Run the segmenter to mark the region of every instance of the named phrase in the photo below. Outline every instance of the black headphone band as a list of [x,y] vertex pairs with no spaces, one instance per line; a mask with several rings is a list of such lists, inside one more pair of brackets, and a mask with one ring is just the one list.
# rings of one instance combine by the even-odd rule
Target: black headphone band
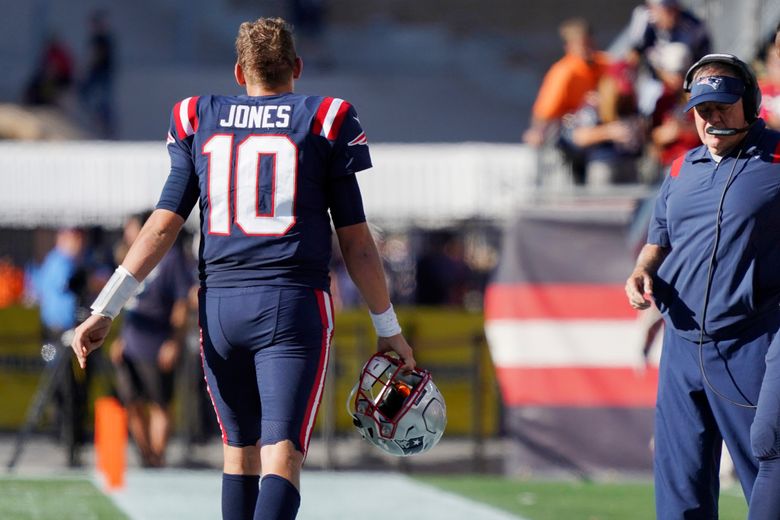
[[728,54],[716,54],[707,54],[700,59],[689,68],[684,79],[683,89],[686,93],[691,91],[694,76],[697,70],[703,66],[712,63],[717,63],[729,65],[734,67],[738,70],[742,80],[745,82],[745,92],[743,95],[743,101],[745,112],[745,117],[748,122],[753,122],[758,116],[761,103],[761,94],[756,76],[747,64],[734,55]]

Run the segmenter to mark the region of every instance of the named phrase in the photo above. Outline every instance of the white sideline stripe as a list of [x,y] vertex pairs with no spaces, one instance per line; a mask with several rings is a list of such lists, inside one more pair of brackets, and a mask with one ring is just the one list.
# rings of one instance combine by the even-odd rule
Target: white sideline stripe
[[[411,515],[429,520],[528,520],[457,495],[444,492],[399,474],[358,472],[303,472],[302,479],[302,503],[297,520],[349,520],[369,517],[373,520],[394,520]],[[154,471],[130,470],[126,476],[126,485],[123,490],[108,494],[114,503],[128,515],[131,520],[212,520],[221,518],[220,494],[222,474],[217,470],[192,471],[163,469]]]
[[644,333],[640,324],[634,321],[618,320],[491,320],[485,324],[486,336],[494,364],[501,367],[519,366],[530,367],[617,367],[634,366],[641,361],[641,349]]

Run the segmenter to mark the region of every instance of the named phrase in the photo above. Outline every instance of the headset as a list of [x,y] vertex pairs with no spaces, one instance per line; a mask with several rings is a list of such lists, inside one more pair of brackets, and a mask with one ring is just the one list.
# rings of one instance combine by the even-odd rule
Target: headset
[[739,70],[740,78],[745,84],[745,91],[742,97],[743,102],[744,116],[749,125],[742,128],[717,128],[711,127],[707,129],[707,134],[721,136],[731,136],[749,130],[758,119],[762,97],[756,76],[747,64],[732,54],[708,54],[700,59],[689,68],[684,79],[683,90],[690,94],[694,76],[697,70],[707,64],[716,63],[729,65]]

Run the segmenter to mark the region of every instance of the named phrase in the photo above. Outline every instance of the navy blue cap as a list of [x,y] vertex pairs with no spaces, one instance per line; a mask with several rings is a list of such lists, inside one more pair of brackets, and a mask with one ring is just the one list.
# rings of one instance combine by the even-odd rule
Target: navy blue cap
[[691,88],[689,100],[685,107],[685,112],[699,104],[707,102],[712,102],[728,104],[736,103],[744,95],[745,89],[745,84],[741,79],[727,76],[708,76],[697,79]]

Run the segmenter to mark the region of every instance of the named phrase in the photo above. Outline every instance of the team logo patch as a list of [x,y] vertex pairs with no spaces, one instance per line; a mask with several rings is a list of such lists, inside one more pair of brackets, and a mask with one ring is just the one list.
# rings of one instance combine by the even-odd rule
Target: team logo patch
[[348,146],[364,145],[368,145],[367,137],[365,133],[366,132],[361,132],[358,136],[348,143]]
[[403,451],[405,455],[417,453],[423,450],[423,438],[424,437],[420,436],[396,442]]
[[705,85],[711,88],[716,91],[718,90],[722,82],[722,78],[716,77],[706,77],[699,79],[696,85]]

